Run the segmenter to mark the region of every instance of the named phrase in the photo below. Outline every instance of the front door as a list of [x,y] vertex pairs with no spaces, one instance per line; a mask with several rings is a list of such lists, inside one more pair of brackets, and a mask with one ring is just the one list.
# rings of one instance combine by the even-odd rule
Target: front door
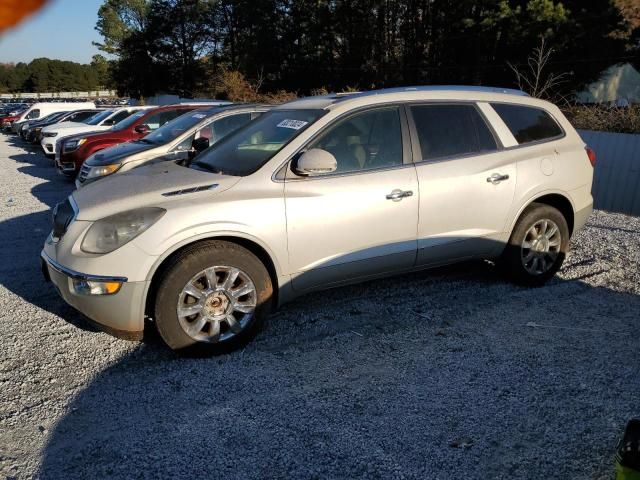
[[361,112],[335,122],[306,148],[322,148],[336,156],[337,170],[329,174],[311,177],[298,177],[290,169],[287,175],[285,190],[289,257],[294,289],[302,291],[410,268],[415,263],[418,214],[418,185],[414,166],[410,163],[408,145],[403,142],[408,132],[403,114],[398,107],[386,107]]

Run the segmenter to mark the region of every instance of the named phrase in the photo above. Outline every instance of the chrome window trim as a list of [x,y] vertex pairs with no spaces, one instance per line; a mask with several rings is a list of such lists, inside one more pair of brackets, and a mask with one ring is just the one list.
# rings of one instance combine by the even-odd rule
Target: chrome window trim
[[125,283],[129,280],[125,277],[94,275],[81,273],[63,266],[49,257],[43,250],[41,254],[42,259],[52,268],[59,273],[63,274],[71,278],[90,281],[111,282],[109,281]]
[[[412,159],[412,147],[409,123],[404,108],[405,102],[390,102],[364,106],[350,110],[341,114],[335,118],[329,123],[313,134],[297,151],[292,154],[275,169],[270,179],[276,183],[318,180],[329,178],[335,178],[400,169],[414,166]],[[398,112],[400,119],[403,155],[402,163],[394,166],[377,168],[347,172],[305,177],[296,175],[292,178],[288,178],[287,174],[290,170],[291,161],[298,155],[304,152],[308,146],[329,129],[348,117],[372,110],[383,109],[388,109],[395,108]]]

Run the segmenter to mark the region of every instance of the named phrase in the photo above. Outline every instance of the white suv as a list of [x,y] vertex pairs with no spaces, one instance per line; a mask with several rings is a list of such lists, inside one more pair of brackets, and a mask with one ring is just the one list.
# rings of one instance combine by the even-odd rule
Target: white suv
[[96,112],[96,115],[88,119],[84,122],[70,122],[53,124],[42,129],[42,136],[41,145],[45,155],[50,157],[56,155],[56,141],[60,138],[75,135],[81,133],[98,132],[108,130],[118,123],[137,111],[144,109],[155,108],[151,106],[138,106],[134,107],[129,107],[112,109]]
[[177,351],[221,353],[238,347],[252,338],[271,308],[309,291],[476,258],[500,261],[513,280],[531,286],[541,285],[558,271],[569,248],[570,237],[583,226],[592,210],[593,155],[557,107],[515,91],[467,87],[422,87],[307,98],[277,107],[198,156],[191,165],[168,162],[132,170],[77,190],[54,210],[54,227],[42,251],[44,270],[65,300],[113,334],[138,339],[142,334],[145,316],[153,318],[164,341]]

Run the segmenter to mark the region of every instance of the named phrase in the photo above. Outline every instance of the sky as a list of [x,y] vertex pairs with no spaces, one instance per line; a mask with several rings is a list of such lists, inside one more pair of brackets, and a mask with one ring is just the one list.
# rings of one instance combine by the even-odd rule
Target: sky
[[49,0],[45,7],[35,14],[28,17],[19,25],[0,35],[0,63],[19,62],[29,62],[35,58],[46,57],[53,59],[69,60],[81,63],[89,63],[93,55],[100,52],[92,45],[92,41],[100,41],[100,36],[94,29],[97,19],[97,11],[104,0]]

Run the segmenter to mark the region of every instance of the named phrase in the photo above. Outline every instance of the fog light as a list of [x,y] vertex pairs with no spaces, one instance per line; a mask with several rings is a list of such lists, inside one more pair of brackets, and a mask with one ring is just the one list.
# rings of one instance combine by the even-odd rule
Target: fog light
[[84,295],[111,295],[117,293],[120,289],[122,285],[122,282],[112,281],[96,281],[80,279],[73,279],[73,285],[76,293]]

